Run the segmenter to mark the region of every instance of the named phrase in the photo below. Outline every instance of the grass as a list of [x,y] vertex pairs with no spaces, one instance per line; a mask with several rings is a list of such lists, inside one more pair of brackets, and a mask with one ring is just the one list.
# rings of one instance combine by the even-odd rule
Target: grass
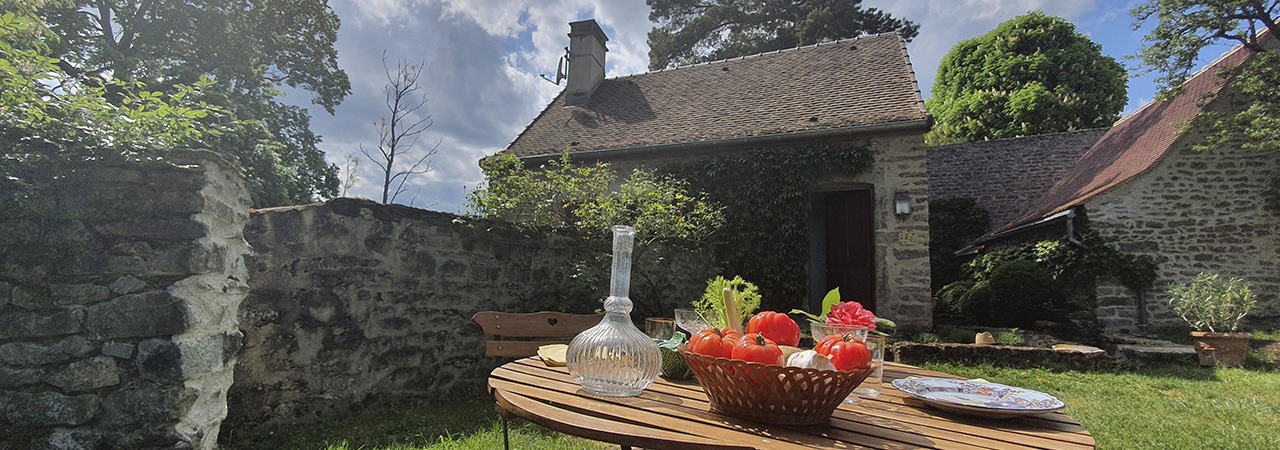
[[1035,389],[1058,396],[1067,404],[1066,413],[1082,423],[1095,437],[1101,449],[1117,449],[1280,448],[1280,391],[1280,372],[1248,369],[1209,369],[1177,366],[1148,368],[1135,371],[1091,372],[1055,372],[1043,369],[1002,368],[985,365],[931,364],[927,368],[972,378],[980,377],[990,381]]
[[[1014,368],[949,363],[924,365],[934,370],[1048,392],[1067,402],[1067,413],[1091,431],[1102,449],[1280,448],[1280,378],[1280,371],[1254,368],[1234,369],[1210,369],[1186,366],[1147,367],[1143,369],[1088,372],[1060,372],[1035,368]],[[472,398],[440,402],[431,406],[385,410],[316,425],[298,426],[257,433],[226,431],[224,450],[285,449],[370,450],[468,449],[483,450],[502,448],[502,433],[491,398],[478,393]],[[617,447],[563,435],[520,420],[513,420],[511,431],[512,448],[550,450],[612,449]]]
[[[464,449],[489,450],[502,448],[503,436],[492,398],[481,393],[471,398],[444,400],[429,406],[384,409],[330,422],[242,432],[224,429],[223,450],[278,450],[301,449],[348,450],[460,450]],[[541,450],[577,450],[610,448],[601,443],[559,434],[522,420],[511,420],[509,435],[513,448]]]

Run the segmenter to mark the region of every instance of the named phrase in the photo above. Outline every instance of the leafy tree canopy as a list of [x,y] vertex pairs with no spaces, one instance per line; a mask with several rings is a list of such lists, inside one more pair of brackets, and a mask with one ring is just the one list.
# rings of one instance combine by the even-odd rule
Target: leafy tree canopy
[[60,176],[60,164],[71,159],[142,158],[155,147],[201,146],[238,123],[226,119],[226,110],[202,101],[213,82],[206,77],[196,78],[192,84],[173,84],[168,92],[152,91],[142,82],[100,78],[87,84],[58,68],[60,60],[50,56],[51,46],[57,44],[59,38],[36,13],[45,2],[41,0],[0,0],[5,12],[0,17],[0,144],[5,148],[0,160],[0,204],[6,207],[15,206],[38,192],[36,186]]
[[658,25],[649,33],[650,69],[656,70],[678,65],[705,62],[854,37],[864,34],[901,30],[903,37],[909,40],[917,35],[918,26],[912,22],[895,18],[874,8],[862,8],[859,0],[646,0],[651,9],[650,20]]
[[[1196,124],[1210,131],[1201,149],[1231,147],[1262,151],[1280,151],[1280,48],[1276,39],[1280,34],[1280,0],[1148,0],[1133,9],[1135,29],[1153,19],[1156,23],[1138,55],[1146,72],[1157,72],[1165,98],[1181,94],[1180,85],[1198,69],[1197,62],[1207,47],[1219,44],[1242,45],[1253,52],[1253,57],[1244,64],[1223,74],[1232,78],[1232,102],[1235,107],[1229,112],[1204,111],[1196,120]],[[1264,40],[1264,29],[1271,36]]]
[[620,182],[608,163],[598,163],[594,165],[574,165],[566,152],[562,157],[536,169],[529,169],[514,155],[503,152],[481,160],[481,166],[486,178],[486,184],[469,194],[469,208],[481,217],[512,222],[526,226],[550,229],[567,229],[589,238],[608,237],[612,225],[627,224],[636,227],[638,238],[650,241],[669,241],[700,242],[719,228],[723,221],[722,210],[700,194],[689,194],[687,183],[674,177],[660,176],[651,171],[637,169]]
[[[57,69],[68,78],[85,85],[110,84],[112,79],[130,83],[141,82],[166,94],[204,78],[217,82],[208,86],[204,100],[225,110],[237,123],[202,143],[239,164],[251,188],[255,206],[268,206],[311,201],[316,195],[333,196],[337,188],[336,167],[326,163],[317,145],[320,138],[310,131],[307,110],[279,103],[280,88],[287,86],[312,92],[314,102],[330,112],[351,91],[347,76],[338,66],[333,46],[340,21],[324,0],[147,0],[14,0],[18,3],[34,4],[55,35],[47,40],[49,56],[57,59]],[[116,89],[106,88],[105,99],[117,104],[122,100]]]
[[1126,75],[1124,68],[1113,58],[1102,55],[1100,46],[1076,31],[1075,26],[1068,21],[1038,12],[1032,12],[1003,23],[987,34],[957,44],[942,60],[930,99],[925,104],[937,122],[925,139],[932,145],[1032,135],[1108,126],[1116,120],[1127,100]]

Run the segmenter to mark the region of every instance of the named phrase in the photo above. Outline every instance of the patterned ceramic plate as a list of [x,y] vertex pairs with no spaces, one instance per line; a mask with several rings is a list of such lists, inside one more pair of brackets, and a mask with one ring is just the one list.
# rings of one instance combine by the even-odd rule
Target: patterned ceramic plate
[[988,382],[957,379],[937,378],[908,378],[895,380],[892,383],[895,388],[907,394],[920,399],[932,406],[946,411],[994,418],[1054,412],[1063,409],[1065,405],[1062,401],[1050,395],[1037,391]]

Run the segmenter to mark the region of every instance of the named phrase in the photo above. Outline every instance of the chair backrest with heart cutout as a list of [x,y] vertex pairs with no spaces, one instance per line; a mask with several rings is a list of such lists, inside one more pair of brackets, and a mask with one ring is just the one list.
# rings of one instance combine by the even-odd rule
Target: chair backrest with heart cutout
[[573,314],[557,312],[511,313],[491,311],[483,311],[475,314],[471,319],[480,325],[487,339],[485,343],[485,356],[490,358],[505,357],[522,357],[536,355],[539,346],[560,343],[567,343],[580,332],[598,324],[603,317],[603,314]]

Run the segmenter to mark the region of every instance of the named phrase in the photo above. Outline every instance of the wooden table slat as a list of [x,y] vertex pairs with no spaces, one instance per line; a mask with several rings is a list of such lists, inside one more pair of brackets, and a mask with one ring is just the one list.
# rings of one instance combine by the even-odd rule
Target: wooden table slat
[[[718,415],[707,411],[705,406],[698,408],[682,406],[678,403],[663,402],[662,397],[646,391],[642,396],[624,398],[588,397],[595,402],[592,406],[595,413],[613,415],[624,413],[633,418],[638,418],[652,426],[665,429],[672,427],[695,432],[699,435],[720,438],[732,442],[755,446],[766,445],[771,449],[805,449],[822,447],[807,446],[802,440],[814,440],[806,433],[782,431],[768,441],[762,442],[761,435],[735,427],[740,423],[750,427],[759,426],[753,423]],[[580,398],[576,383],[570,387],[550,380],[546,380],[536,386],[543,391],[538,393],[539,397],[561,402],[566,406]],[[535,385],[521,383],[522,374],[517,372],[500,372],[496,369],[490,383],[491,388],[501,389],[512,387],[512,383],[529,389]],[[664,411],[660,413],[638,407],[656,402],[665,403]],[[861,445],[852,448],[868,448]]]
[[621,424],[610,420],[555,408],[537,400],[508,392],[495,392],[495,398],[499,405],[516,415],[554,430],[591,439],[614,441],[618,444],[649,448],[662,448],[678,450],[690,449],[695,450],[707,449],[718,450],[753,450],[755,447],[726,444],[698,436],[630,424]]
[[[659,379],[639,397],[602,397],[585,394],[563,367],[548,367],[536,358],[524,358],[495,369],[489,380],[495,396],[506,395],[507,404],[499,406],[551,429],[598,440],[650,448],[759,448],[763,449],[862,448],[1016,449],[1021,448],[1065,449],[1090,449],[1097,445],[1092,436],[1073,419],[1061,413],[1003,420],[981,419],[941,412],[889,386],[890,380],[912,376],[958,378],[952,375],[894,363],[886,363],[885,382],[879,397],[865,398],[857,404],[840,406],[829,425],[805,426],[767,425],[711,413],[706,393],[695,383]],[[709,443],[721,443],[730,447],[712,447]]]
[[[1001,433],[996,433],[994,438],[987,435],[974,435],[950,430],[956,424],[948,423],[935,424],[915,422],[911,425],[930,428],[930,432],[943,441],[929,440],[906,434],[902,431],[883,427],[866,429],[864,425],[877,421],[886,422],[885,417],[857,414],[843,414],[838,409],[831,431],[840,432],[850,432],[863,435],[863,439],[851,440],[855,442],[874,447],[893,447],[887,440],[916,445],[925,445],[935,448],[977,448],[998,449],[1025,448],[1032,443],[1041,448],[1070,448],[1073,444],[1019,436],[1010,434],[999,440]],[[558,371],[543,371],[534,366],[530,368],[549,377],[544,380],[566,383],[574,390],[578,389],[578,385],[568,378],[566,373],[563,378],[555,376]],[[668,380],[662,380],[654,384],[649,390],[665,394],[680,395],[680,390],[673,391],[668,388],[674,384]],[[687,398],[698,403],[686,405],[704,411],[709,407],[704,394],[698,398]],[[1009,440],[1023,442],[1024,445],[1010,445]],[[853,434],[845,434],[845,438],[851,438]],[[832,437],[843,440],[847,439],[832,435]],[[855,422],[860,425],[848,425]],[[802,428],[796,431],[807,431]],[[961,428],[967,428],[961,423]]]
[[[836,411],[835,418],[855,417],[860,413],[870,413],[884,417],[904,416],[907,422],[940,430],[948,430],[969,434],[972,442],[990,448],[1007,448],[1007,442],[1020,443],[1017,448],[1035,447],[1052,449],[1077,447],[1090,448],[1095,445],[1093,438],[1072,420],[1069,424],[1053,422],[1042,422],[1032,418],[1023,418],[1008,420],[978,419],[939,412],[919,401],[913,406],[904,405],[901,400],[909,397],[890,387],[882,390],[882,398],[896,393],[900,401],[880,400],[877,405],[873,399],[863,399],[863,406],[844,405]],[[692,399],[701,401],[705,408],[706,396],[696,384],[681,384],[660,378],[650,389],[660,392],[687,396]],[[531,371],[543,374],[549,378],[578,386],[562,368],[550,368],[536,360],[524,360],[523,364]],[[867,409],[878,408],[885,412],[877,414]],[[671,386],[679,387],[678,391],[668,390]],[[1001,426],[997,429],[988,428],[990,425]],[[853,411],[851,416],[842,411]],[[1066,420],[1071,421],[1069,417],[1061,415]]]

